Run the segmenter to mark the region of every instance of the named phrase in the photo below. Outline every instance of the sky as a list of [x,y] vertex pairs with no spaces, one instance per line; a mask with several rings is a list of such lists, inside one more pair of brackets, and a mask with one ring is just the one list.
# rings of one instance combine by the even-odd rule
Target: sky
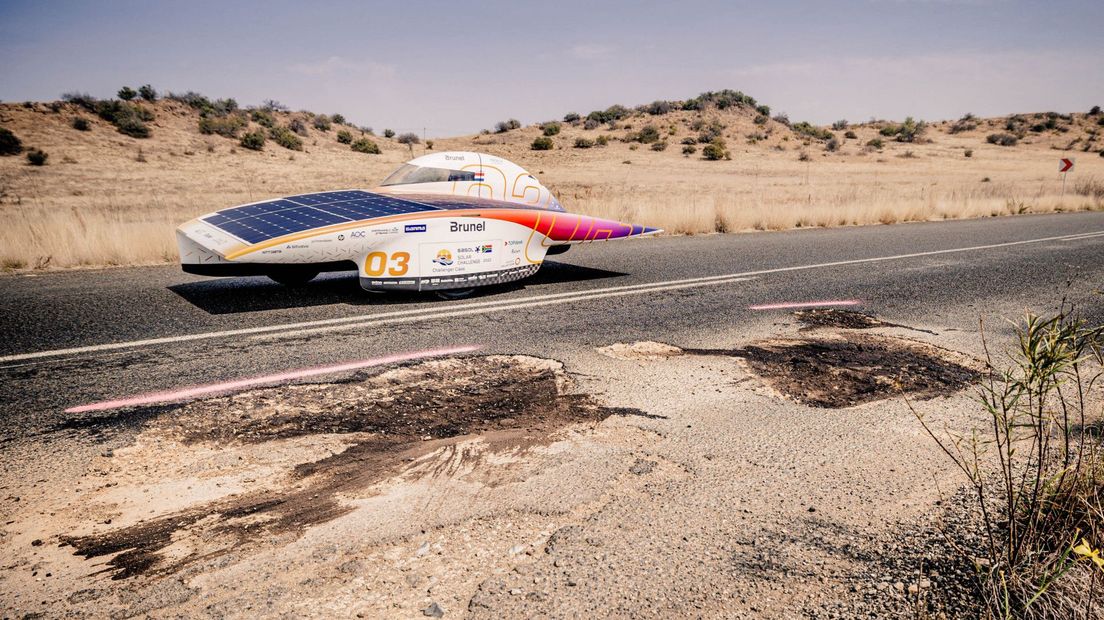
[[738,89],[796,120],[825,124],[836,120],[901,119],[908,116],[931,120],[956,118],[968,112],[985,116],[1038,111],[1084,111],[1104,101],[1104,1],[924,0],[718,1],[618,2],[610,1],[480,2],[356,1],[174,2],[104,0],[92,2],[0,0],[0,101],[53,100],[72,90],[109,98],[123,85],[151,84],[160,91],[198,91],[213,98],[232,97],[245,106],[273,99],[295,109],[342,114],[358,125],[443,136],[472,133],[511,117],[530,124],[618,104],[637,105],[659,99],[686,99],[706,90]]

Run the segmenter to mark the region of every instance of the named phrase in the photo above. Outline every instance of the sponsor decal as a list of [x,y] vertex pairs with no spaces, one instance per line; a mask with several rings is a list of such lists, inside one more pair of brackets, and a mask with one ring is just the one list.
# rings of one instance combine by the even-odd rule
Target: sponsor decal
[[338,241],[342,241],[345,239],[345,235],[343,234],[339,234],[337,237]]
[[366,231],[362,230],[358,230],[350,232],[350,237],[354,239],[363,239],[366,235]]
[[450,232],[484,232],[486,227],[486,222],[482,221],[471,223],[454,222],[454,221],[450,223]]
[[453,264],[453,257],[451,252],[445,248],[438,251],[436,257],[432,261],[432,262],[442,266],[449,266]]
[[480,253],[492,253],[494,247],[490,244],[484,244],[476,247],[476,251]]
[[287,249],[305,249],[309,247],[307,244],[289,244],[284,248]]
[[421,233],[426,232],[427,228],[426,224],[410,224],[404,226],[404,233]]
[[464,161],[466,156],[462,155],[456,156],[452,155],[446,155],[444,156],[446,161]]
[[483,182],[485,179],[484,172],[480,171],[475,173],[474,174],[473,180],[476,182]]
[[283,250],[279,249],[268,249],[266,250],[262,250],[261,253],[264,254],[281,254]]
[[372,230],[372,233],[378,236],[394,234],[398,234],[399,230],[398,226],[394,226],[390,228],[377,228]]

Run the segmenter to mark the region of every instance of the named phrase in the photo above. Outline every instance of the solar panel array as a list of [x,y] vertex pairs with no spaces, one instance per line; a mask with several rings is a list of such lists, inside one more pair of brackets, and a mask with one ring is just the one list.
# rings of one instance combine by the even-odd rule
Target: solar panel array
[[439,210],[438,207],[359,190],[349,190],[300,195],[244,206],[226,209],[202,218],[203,221],[251,244],[282,236],[320,227],[387,216]]

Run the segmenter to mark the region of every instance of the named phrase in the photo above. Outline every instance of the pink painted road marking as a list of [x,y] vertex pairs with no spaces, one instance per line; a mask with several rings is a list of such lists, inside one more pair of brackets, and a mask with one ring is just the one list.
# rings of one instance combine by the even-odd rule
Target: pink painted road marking
[[793,302],[772,304],[758,305],[754,305],[747,307],[751,310],[762,310],[783,309],[806,308],[836,306],[852,306],[861,304],[861,300],[834,300],[832,301],[823,301]]
[[458,347],[406,353],[333,365],[303,368],[275,374],[250,377],[232,381],[190,387],[178,390],[152,393],[121,399],[83,405],[66,409],[65,413],[78,413],[141,405],[179,401],[206,395],[230,392],[261,385],[276,384],[303,378],[343,372],[411,360],[472,352],[478,350],[480,346],[469,345]]

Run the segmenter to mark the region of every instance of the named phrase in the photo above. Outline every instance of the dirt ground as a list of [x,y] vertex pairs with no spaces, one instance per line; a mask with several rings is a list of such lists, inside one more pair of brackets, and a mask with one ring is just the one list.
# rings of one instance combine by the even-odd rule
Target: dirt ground
[[[476,356],[429,361],[329,382],[283,386],[89,419],[7,449],[11,458],[2,477],[0,604],[6,617],[263,616],[358,617],[816,617],[910,616],[916,606],[958,618],[969,575],[940,544],[944,524],[970,525],[954,502],[957,478],[917,424],[902,394],[932,423],[967,429],[978,413],[963,389],[975,376],[966,342],[851,317],[835,318],[863,328],[784,326],[774,339],[724,343],[709,351],[668,343],[608,343],[580,368],[525,356]],[[83,475],[64,477],[72,442],[117,443],[80,465]],[[839,346],[861,352],[863,369],[896,368],[862,374],[840,363]]]

